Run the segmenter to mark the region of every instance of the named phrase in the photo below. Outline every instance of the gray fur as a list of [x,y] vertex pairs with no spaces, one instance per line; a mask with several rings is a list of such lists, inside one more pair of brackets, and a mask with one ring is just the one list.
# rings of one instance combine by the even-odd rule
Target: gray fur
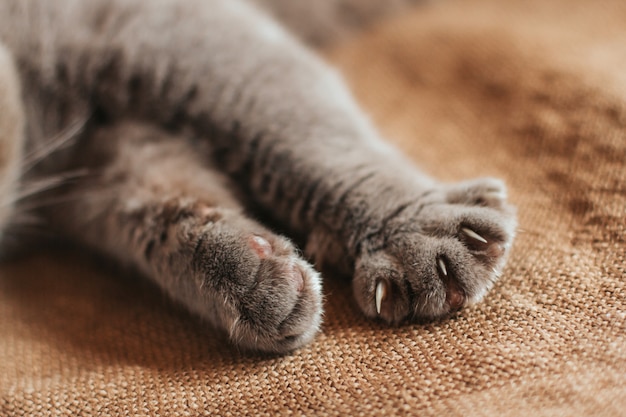
[[[322,318],[320,276],[300,257],[291,243],[248,218],[243,207],[250,202],[260,205],[291,232],[306,237],[305,254],[319,265],[325,263],[354,272],[353,288],[356,300],[366,315],[394,323],[408,319],[441,317],[482,298],[500,272],[515,230],[515,216],[505,201],[504,185],[489,179],[445,186],[427,177],[384,141],[365,118],[337,74],[258,9],[237,0],[96,0],[88,1],[6,0],[0,4],[0,38],[14,57],[22,81],[21,108],[26,112],[26,150],[38,149],[74,127],[73,146],[64,145],[21,176],[22,188],[32,177],[90,172],[57,192],[63,204],[44,205],[38,212],[53,230],[141,270],[180,303],[228,333],[238,346],[284,353],[311,341]],[[376,311],[375,293],[380,281],[386,289],[380,313]],[[0,88],[17,83],[0,70]],[[15,178],[0,178],[11,189]],[[20,130],[21,120],[16,115],[14,129]]]

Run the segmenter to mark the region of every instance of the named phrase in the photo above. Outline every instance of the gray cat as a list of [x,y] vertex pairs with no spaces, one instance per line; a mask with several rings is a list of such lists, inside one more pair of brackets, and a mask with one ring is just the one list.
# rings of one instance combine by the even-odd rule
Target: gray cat
[[3,0],[0,4],[0,193],[0,228],[18,227],[36,215],[54,232],[140,270],[185,307],[224,331],[242,348],[284,353],[308,343],[318,331],[322,314],[321,278],[290,241],[247,216],[248,204],[260,206],[294,236],[303,236],[305,256],[318,266],[327,265],[351,273],[355,299],[365,315],[392,323],[414,319],[443,317],[481,299],[497,279],[513,239],[516,223],[514,211],[505,201],[506,189],[499,180],[483,179],[448,185],[429,178],[378,137],[336,73],[255,6],[237,0]]

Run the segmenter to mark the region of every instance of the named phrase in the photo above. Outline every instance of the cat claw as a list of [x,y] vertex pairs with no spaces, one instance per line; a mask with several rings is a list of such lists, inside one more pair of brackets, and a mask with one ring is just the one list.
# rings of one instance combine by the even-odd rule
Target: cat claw
[[507,196],[506,192],[502,191],[489,191],[483,195],[485,196],[483,197],[491,199],[503,201],[506,200]]
[[446,266],[443,260],[442,259],[438,259],[438,265],[441,272],[444,276],[446,276],[448,275]]
[[387,287],[385,282],[381,280],[382,281],[379,281],[376,287],[375,295],[376,309],[378,315],[380,315],[381,311],[382,302],[385,297],[387,291]]
[[462,228],[461,230],[469,237],[479,241],[486,244],[488,243],[488,241],[477,233],[472,230],[468,228]]

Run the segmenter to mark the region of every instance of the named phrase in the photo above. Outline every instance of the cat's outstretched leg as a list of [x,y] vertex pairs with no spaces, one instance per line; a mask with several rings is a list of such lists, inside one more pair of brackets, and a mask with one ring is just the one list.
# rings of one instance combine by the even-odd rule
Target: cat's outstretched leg
[[366,315],[394,323],[409,319],[432,319],[446,316],[481,300],[499,277],[510,249],[516,228],[515,209],[506,202],[506,189],[502,181],[486,178],[449,185],[429,180],[416,172],[413,176],[390,156],[372,157],[363,148],[359,170],[339,169],[325,177],[320,177],[301,193],[300,203],[287,218],[308,229],[308,240],[305,251],[316,263],[342,267],[353,274],[353,291],[358,304]]
[[111,128],[101,129],[79,145],[77,160],[88,165],[92,173],[78,185],[67,192],[67,203],[48,212],[53,225],[64,233],[142,271],[175,299],[189,309],[227,332],[233,342],[243,348],[283,353],[301,346],[311,340],[317,331],[321,320],[321,285],[319,276],[298,254],[290,241],[273,233],[244,215],[240,205],[227,188],[225,178],[202,164],[184,138],[174,138],[141,124],[121,124]]

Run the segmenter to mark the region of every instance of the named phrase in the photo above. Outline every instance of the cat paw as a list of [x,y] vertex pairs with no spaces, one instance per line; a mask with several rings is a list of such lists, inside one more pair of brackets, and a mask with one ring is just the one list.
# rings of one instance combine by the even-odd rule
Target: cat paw
[[264,351],[274,353],[286,353],[302,346],[312,340],[320,327],[322,311],[321,277],[306,261],[301,258],[290,241],[274,234],[246,219],[230,219],[224,216],[196,240],[193,258],[195,269],[200,272],[199,286],[214,307],[214,311],[203,311],[213,322],[218,317],[218,325],[226,330],[232,342],[243,349]]
[[493,179],[481,179],[433,189],[395,214],[375,236],[362,243],[360,253],[355,262],[353,289],[357,302],[367,316],[380,318],[387,322],[397,323],[407,319],[433,319],[449,315],[482,299],[499,277],[512,243],[516,227],[515,211],[506,202],[506,188],[501,181]]

